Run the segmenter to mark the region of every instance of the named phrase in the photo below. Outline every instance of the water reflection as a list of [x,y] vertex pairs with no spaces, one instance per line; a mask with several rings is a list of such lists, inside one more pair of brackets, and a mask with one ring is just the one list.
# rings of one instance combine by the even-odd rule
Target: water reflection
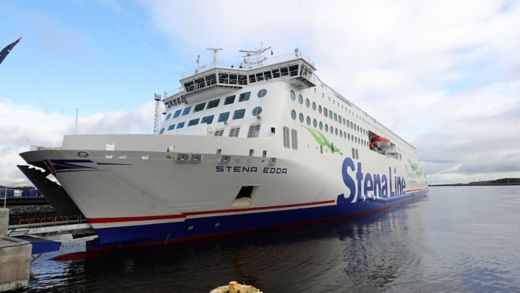
[[355,220],[339,221],[257,232],[230,238],[195,243],[129,250],[77,261],[57,262],[42,260],[33,267],[33,278],[28,292],[51,288],[61,291],[75,290],[94,291],[112,291],[141,292],[147,290],[181,292],[207,292],[212,288],[232,280],[252,284],[266,292],[342,292],[346,290],[383,291],[391,286],[404,268],[419,263],[424,252],[424,218],[427,207],[425,200],[373,216]]

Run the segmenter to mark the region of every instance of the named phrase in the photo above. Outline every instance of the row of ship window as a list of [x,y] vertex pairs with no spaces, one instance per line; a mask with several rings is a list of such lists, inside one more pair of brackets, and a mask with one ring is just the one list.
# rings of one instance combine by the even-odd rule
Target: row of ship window
[[[213,123],[214,117],[216,115],[210,115],[200,118],[192,119],[188,121],[187,127],[194,126],[199,124],[206,124],[208,125]],[[244,118],[246,109],[240,109],[233,112],[232,120],[238,120]],[[225,122],[229,119],[230,113],[231,112],[224,112],[219,114],[217,122]],[[185,124],[184,121],[176,124],[171,124],[167,129],[169,131],[176,129],[184,128]],[[258,116],[262,112],[262,108],[258,106],[252,109],[252,116]],[[166,129],[162,128],[160,131],[161,135]]]
[[368,146],[368,142],[353,135],[351,135],[345,131],[339,129],[322,122],[316,119],[312,119],[309,115],[305,117],[303,113],[299,113],[299,116],[294,109],[291,112],[291,118],[294,120],[298,119],[301,123],[305,123],[310,126],[312,125],[314,128],[322,130],[343,138],[354,141],[354,142],[359,143],[365,146]]
[[[193,113],[198,112],[218,107],[221,99],[215,99],[208,102],[203,102],[198,104],[193,107]],[[188,106],[183,109],[179,109],[173,113],[169,113],[164,120],[169,120],[170,118],[174,119],[180,116],[184,116],[189,114],[193,106]],[[238,102],[242,102],[250,100],[251,93],[250,91],[239,94]],[[235,102],[236,95],[232,95],[224,98],[224,105],[229,105]],[[257,98],[263,98],[267,93],[267,89],[262,89],[257,92]],[[207,108],[206,106],[207,103]]]
[[[249,128],[247,137],[250,138],[258,137],[260,132],[260,124],[251,124]],[[238,137],[240,132],[240,127],[233,127],[231,128],[230,128],[228,136],[231,137]],[[219,129],[215,131],[214,135],[217,136],[223,136],[224,132],[224,129]]]
[[[307,108],[312,108],[313,111],[318,111],[319,114],[322,114],[330,119],[335,121],[348,127],[363,134],[368,134],[366,130],[361,127],[353,122],[339,115],[331,110],[316,104],[316,102],[311,102],[308,98],[304,98],[300,93],[298,96],[298,103],[304,105],[304,101]],[[296,94],[293,89],[290,92],[291,100],[296,101]]]

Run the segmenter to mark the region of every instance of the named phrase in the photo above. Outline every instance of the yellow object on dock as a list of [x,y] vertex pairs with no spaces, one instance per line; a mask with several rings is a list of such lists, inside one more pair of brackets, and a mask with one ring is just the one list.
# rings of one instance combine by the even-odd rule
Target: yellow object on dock
[[231,281],[228,285],[222,286],[221,286],[210,291],[210,293],[262,293],[262,291],[252,286],[248,285],[239,284],[235,281]]

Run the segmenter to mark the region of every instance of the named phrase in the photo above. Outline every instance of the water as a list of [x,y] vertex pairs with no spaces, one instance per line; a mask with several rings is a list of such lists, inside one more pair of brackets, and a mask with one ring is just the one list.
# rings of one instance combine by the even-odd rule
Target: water
[[[33,263],[31,280],[27,292],[51,291],[68,292],[206,292],[231,280],[252,284],[266,292],[520,292],[520,187],[432,187],[427,198],[374,216],[351,221],[342,221],[294,227],[241,235],[236,237],[189,244],[133,250],[82,260],[60,262],[50,261],[51,253]],[[71,243],[65,250],[71,251],[77,248]]]

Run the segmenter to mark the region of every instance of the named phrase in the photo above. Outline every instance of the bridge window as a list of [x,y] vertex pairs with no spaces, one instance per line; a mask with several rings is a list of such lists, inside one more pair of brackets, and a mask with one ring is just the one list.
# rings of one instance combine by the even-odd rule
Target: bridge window
[[166,120],[167,120],[171,117],[171,113],[168,113],[168,114],[165,119]]
[[163,134],[165,130],[165,128],[162,128],[159,133],[159,134]]
[[298,65],[291,65],[293,66],[289,66],[290,77],[291,76],[297,76],[298,74]]
[[197,125],[199,122],[200,118],[195,118],[197,119],[193,119],[189,121],[188,126],[188,127],[191,126]]
[[257,95],[259,98],[263,98],[265,95],[266,97],[267,91],[266,89],[260,89],[262,90],[258,91]]
[[191,110],[191,106],[187,106],[189,107],[184,108],[182,115],[184,116],[185,115],[189,114],[190,110]]
[[228,120],[229,118],[230,112],[224,112],[220,114],[218,120],[218,122],[224,122]]
[[224,105],[233,104],[235,99],[235,95],[231,95],[233,96],[229,96],[225,98],[225,100]]
[[173,130],[175,128],[175,124],[173,124],[169,126],[167,130]]
[[197,104],[194,108],[194,112],[198,112],[204,110],[205,104],[206,104],[204,101],[203,103]]
[[216,100],[209,101],[208,104],[207,109],[209,109],[217,107],[219,105],[220,99],[214,99]]
[[173,116],[172,119],[175,118],[177,118],[179,115],[180,117],[180,115],[182,111],[181,109],[180,109],[176,111]]
[[215,115],[209,115],[211,116],[206,116],[202,118],[201,123],[202,124],[212,124],[212,123],[214,116]]
[[241,93],[239,97],[239,102],[248,101],[250,97],[251,92],[244,92],[246,93]]
[[177,124],[177,129],[180,129],[184,127],[185,123],[186,122],[181,122]]
[[245,109],[242,109],[234,111],[233,116],[233,120],[242,119],[244,117],[245,113]]
[[245,75],[239,75],[238,78],[238,84],[241,85],[247,85],[247,76]]

